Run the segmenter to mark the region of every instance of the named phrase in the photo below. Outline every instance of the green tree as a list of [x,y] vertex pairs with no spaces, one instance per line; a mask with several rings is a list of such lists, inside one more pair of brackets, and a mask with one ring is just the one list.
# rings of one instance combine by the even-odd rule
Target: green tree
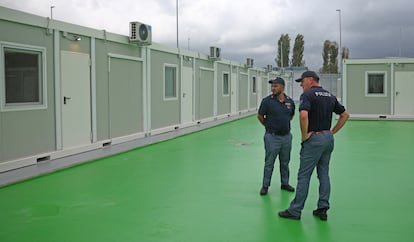
[[304,46],[304,36],[300,34],[298,34],[295,39],[293,50],[292,62],[292,66],[304,66],[303,58]]
[[328,73],[329,71],[329,62],[330,58],[329,47],[331,43],[329,40],[325,40],[323,47],[322,57],[323,61],[323,65],[321,69],[320,70],[321,73]]
[[331,52],[330,59],[330,72],[328,73],[338,73],[338,52],[339,50],[336,42],[332,42],[332,44],[330,46],[330,54]]
[[288,34],[282,34],[278,42],[278,51],[276,59],[276,62],[279,67],[285,67],[289,66],[289,62],[290,44],[290,38]]
[[338,73],[338,47],[337,43],[333,41],[325,40],[323,50],[322,56],[323,60],[323,66],[320,71],[322,73]]

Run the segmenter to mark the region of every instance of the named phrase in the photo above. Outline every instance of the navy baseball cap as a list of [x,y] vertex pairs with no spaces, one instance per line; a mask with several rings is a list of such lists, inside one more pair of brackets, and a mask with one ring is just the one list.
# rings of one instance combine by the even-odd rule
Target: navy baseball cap
[[302,73],[301,78],[295,80],[296,82],[300,82],[304,79],[302,78],[311,77],[312,77],[316,79],[318,82],[319,80],[319,76],[313,71],[306,71]]
[[285,81],[280,77],[275,78],[277,79],[269,80],[270,85],[271,84],[280,84],[284,86],[285,86]]

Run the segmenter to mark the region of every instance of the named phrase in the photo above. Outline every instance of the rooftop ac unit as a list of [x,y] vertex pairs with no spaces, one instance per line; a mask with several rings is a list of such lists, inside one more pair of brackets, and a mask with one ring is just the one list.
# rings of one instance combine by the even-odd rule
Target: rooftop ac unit
[[220,59],[221,57],[221,49],[217,47],[212,46],[211,48],[210,46],[210,54],[209,58],[212,59]]
[[151,26],[138,22],[130,22],[130,34],[129,38],[130,42],[137,43],[141,45],[151,45],[152,43],[152,35]]
[[253,66],[253,62],[254,62],[252,58],[247,58],[246,65],[247,68],[252,68]]
[[273,69],[272,65],[267,65],[267,68],[266,68],[268,72],[271,72]]

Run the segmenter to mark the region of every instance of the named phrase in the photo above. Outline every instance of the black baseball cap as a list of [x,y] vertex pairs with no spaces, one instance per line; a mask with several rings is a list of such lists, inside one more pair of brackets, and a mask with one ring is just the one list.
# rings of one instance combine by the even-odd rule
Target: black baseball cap
[[296,82],[300,82],[304,79],[302,78],[311,77],[312,77],[316,79],[318,82],[319,80],[319,76],[313,71],[306,71],[302,73],[301,78],[295,80]]
[[275,78],[277,79],[269,80],[270,85],[271,84],[280,84],[284,86],[285,86],[285,81],[280,77]]

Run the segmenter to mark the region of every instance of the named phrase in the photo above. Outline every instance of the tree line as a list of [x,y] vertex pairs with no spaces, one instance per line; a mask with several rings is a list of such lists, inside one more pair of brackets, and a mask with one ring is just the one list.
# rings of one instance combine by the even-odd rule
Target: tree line
[[[277,55],[275,59],[276,64],[281,68],[288,67],[300,67],[306,65],[303,54],[304,50],[304,36],[300,34],[297,35],[295,39],[293,48],[292,59],[290,59],[290,42],[291,40],[288,34],[282,34],[278,41],[278,48]],[[339,49],[338,45],[335,41],[325,40],[322,52],[323,66],[319,70],[320,73],[338,73],[339,70],[338,65],[338,59]],[[349,58],[349,49],[346,47],[342,47],[341,56],[341,61]]]

